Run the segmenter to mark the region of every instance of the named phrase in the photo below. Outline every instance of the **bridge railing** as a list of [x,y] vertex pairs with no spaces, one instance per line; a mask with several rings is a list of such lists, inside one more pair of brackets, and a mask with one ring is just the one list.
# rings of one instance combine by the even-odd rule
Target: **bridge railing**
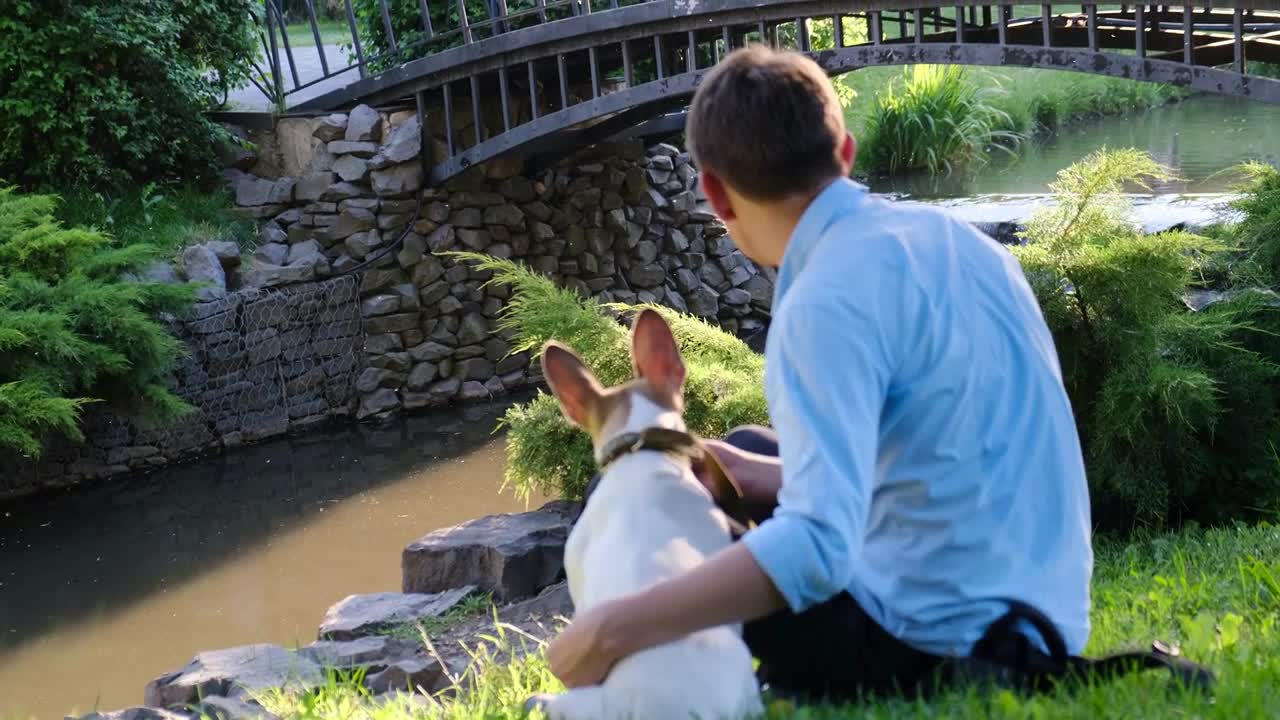
[[[283,0],[262,0],[253,10],[261,56],[249,60],[252,70],[250,81],[276,108],[284,110],[295,95],[323,84],[331,86],[336,78],[348,82],[381,72],[413,59],[535,25],[653,0],[513,0],[521,7],[512,7],[508,0],[353,0],[343,0],[341,25],[345,26],[340,40],[333,42],[333,31],[316,7],[318,0],[306,0],[301,14],[287,12]],[[299,46],[290,29],[310,37]]]

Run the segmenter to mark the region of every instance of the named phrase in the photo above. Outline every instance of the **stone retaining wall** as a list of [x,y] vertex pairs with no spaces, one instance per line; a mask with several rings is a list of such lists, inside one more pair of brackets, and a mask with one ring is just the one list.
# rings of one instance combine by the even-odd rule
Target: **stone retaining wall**
[[[520,261],[580,294],[606,302],[657,302],[714,321],[730,331],[750,334],[765,327],[773,280],[736,250],[724,227],[698,202],[694,170],[686,153],[669,144],[620,143],[597,148],[542,172],[523,174],[519,162],[508,159],[475,168],[441,187],[424,188],[420,158],[423,134],[415,113],[385,114],[362,105],[345,114],[290,120],[288,148],[308,147],[313,156],[288,163],[313,170],[294,177],[262,177],[233,168],[227,174],[243,212],[262,221],[262,244],[240,277],[249,284],[287,283],[295,258],[312,258],[318,273],[338,273],[377,258],[359,274],[369,365],[358,378],[358,418],[383,417],[396,411],[492,397],[537,380],[526,354],[510,355],[510,341],[493,330],[509,291],[504,286],[484,286],[489,274],[435,255],[448,250],[469,250]],[[403,245],[393,253],[380,255],[407,231]],[[273,166],[247,159],[240,168]]]
[[278,289],[251,289],[219,293],[195,305],[187,317],[170,321],[170,327],[190,350],[172,376],[171,388],[196,409],[178,422],[156,427],[121,409],[90,405],[84,416],[85,443],[54,437],[39,462],[0,453],[0,498],[131,471],[154,468],[201,452],[231,447],[312,426],[332,417],[353,415],[356,407],[355,381],[364,362],[358,284],[355,278],[337,278]]

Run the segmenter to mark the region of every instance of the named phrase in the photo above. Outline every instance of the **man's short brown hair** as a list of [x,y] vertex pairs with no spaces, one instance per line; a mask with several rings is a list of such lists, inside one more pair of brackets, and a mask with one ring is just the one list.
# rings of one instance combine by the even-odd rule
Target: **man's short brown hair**
[[735,50],[708,72],[694,95],[686,122],[686,141],[694,161],[700,169],[712,171],[736,191],[757,200],[775,200],[795,194],[810,192],[842,174],[839,154],[845,135],[843,112],[831,82],[817,64],[802,54],[755,45]]

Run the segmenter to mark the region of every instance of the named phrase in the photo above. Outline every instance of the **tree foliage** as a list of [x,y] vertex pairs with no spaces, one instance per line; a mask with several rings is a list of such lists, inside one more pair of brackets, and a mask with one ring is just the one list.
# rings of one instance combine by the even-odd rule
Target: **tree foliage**
[[9,188],[0,188],[0,446],[38,456],[45,432],[54,431],[79,439],[78,418],[85,403],[103,400],[162,419],[178,416],[189,407],[167,389],[167,374],[184,348],[155,317],[160,311],[179,311],[192,301],[192,287],[139,281],[127,277],[156,258],[156,249],[144,245],[116,246],[108,236],[91,229],[65,227],[53,217],[57,198],[46,195],[22,195]]
[[0,179],[34,189],[135,184],[215,170],[214,141],[228,136],[204,112],[221,99],[224,87],[234,87],[244,80],[249,61],[256,56],[250,11],[254,0],[48,0],[12,0],[0,14],[0,118]]

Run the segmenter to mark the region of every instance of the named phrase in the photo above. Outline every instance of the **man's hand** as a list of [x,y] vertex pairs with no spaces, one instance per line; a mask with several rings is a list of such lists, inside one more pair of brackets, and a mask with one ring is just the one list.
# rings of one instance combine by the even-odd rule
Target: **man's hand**
[[[742,450],[719,440],[703,440],[704,447],[717,459],[724,470],[738,486],[746,503],[753,506],[772,508],[776,503],[782,480],[781,465],[779,459]],[[715,495],[716,489],[705,473],[701,463],[694,463],[693,469],[700,482]]]
[[670,642],[697,631],[718,626],[750,621],[786,607],[785,602],[745,545],[737,542],[690,570],[640,591],[579,613],[569,627],[548,646],[547,655],[550,669],[569,688],[601,683],[615,663],[636,652]]
[[612,667],[618,660],[602,632],[602,626],[609,613],[616,609],[610,605],[603,605],[576,615],[572,623],[548,645],[547,658],[551,671],[568,688],[597,685],[603,681]]

